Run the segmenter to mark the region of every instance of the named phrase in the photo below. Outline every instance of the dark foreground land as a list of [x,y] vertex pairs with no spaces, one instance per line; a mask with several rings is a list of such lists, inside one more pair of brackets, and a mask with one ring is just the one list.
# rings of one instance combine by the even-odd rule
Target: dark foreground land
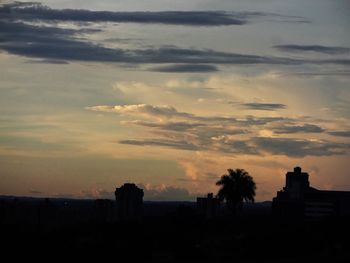
[[151,203],[145,204],[145,216],[139,221],[118,222],[105,213],[100,211],[97,215],[92,202],[76,201],[75,205],[68,206],[64,201],[54,204],[31,202],[19,202],[15,204],[2,200],[0,213],[1,253],[3,259],[8,253],[13,261],[18,257],[24,257],[28,260],[33,258],[38,261],[44,260],[48,262],[59,259],[68,261],[73,255],[81,260],[90,259],[107,260],[111,262],[176,262],[323,262],[350,262],[350,234],[349,219],[343,218],[330,218],[323,220],[309,222],[303,221],[282,221],[272,217],[269,209],[260,207],[256,209],[250,208],[250,213],[244,213],[238,218],[223,215],[212,219],[205,219],[196,214],[194,204],[188,203],[163,203]]

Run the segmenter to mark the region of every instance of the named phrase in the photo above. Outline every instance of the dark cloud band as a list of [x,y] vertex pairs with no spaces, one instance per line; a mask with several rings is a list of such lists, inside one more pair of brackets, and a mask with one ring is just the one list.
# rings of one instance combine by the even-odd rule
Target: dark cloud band
[[17,3],[3,5],[0,9],[0,13],[4,16],[11,17],[22,20],[61,21],[92,22],[107,22],[130,23],[159,24],[177,25],[198,26],[216,26],[239,25],[246,24],[249,17],[262,15],[264,15],[256,12],[236,12],[204,11],[172,11],[150,12],[123,12],[101,11],[97,11],[70,9],[52,9],[35,2],[27,3],[15,2]]
[[[209,64],[213,63],[218,64],[292,64],[297,62],[284,58],[274,58],[251,55],[246,55],[208,50],[188,49],[173,47],[167,47],[131,50],[127,49],[117,49],[108,48],[78,39],[79,36],[91,32],[91,29],[65,29],[53,27],[32,25],[16,22],[0,21],[0,49],[7,51],[9,53],[33,58],[37,58],[53,60],[59,60],[104,62],[127,63],[150,63],[157,64],[161,63],[192,64]],[[186,70],[196,70],[193,65],[182,65],[171,68],[167,70]],[[196,65],[197,69],[215,70],[212,66]]]
[[109,48],[99,45],[93,43],[83,39],[84,35],[94,33],[100,30],[86,28],[76,29],[61,28],[50,26],[43,26],[32,24],[28,24],[6,19],[0,19],[0,50],[13,54],[31,58],[38,58],[49,61],[57,61],[59,60],[68,61],[105,62],[126,64],[179,64],[177,65],[165,66],[156,68],[155,70],[169,72],[208,72],[217,70],[215,65],[258,65],[262,64],[271,65],[298,65],[307,63],[316,64],[329,64],[350,65],[350,59],[311,60],[295,59],[283,57],[275,57],[232,53],[228,52],[223,52],[207,49],[181,48],[170,46],[156,48],[140,49],[133,49]]
[[279,138],[261,137],[257,137],[252,139],[257,148],[266,153],[276,155],[285,155],[291,157],[301,158],[307,156],[321,156],[342,155],[347,153],[350,148],[349,144],[338,143],[327,141],[318,141],[301,139],[291,138]]
[[168,140],[162,139],[150,139],[148,140],[123,140],[119,141],[120,144],[124,144],[142,146],[161,146],[176,149],[185,150],[189,150],[193,151],[198,150],[198,147],[195,145],[185,141]]
[[252,110],[261,110],[270,111],[282,109],[285,109],[287,106],[283,104],[271,103],[244,103],[240,105],[244,106],[242,107]]
[[203,73],[214,72],[219,71],[217,67],[212,65],[198,64],[179,64],[181,65],[177,65],[163,66],[151,68],[150,71],[160,72],[175,73],[192,73],[190,72],[197,73]]
[[287,45],[277,45],[273,47],[277,49],[286,52],[314,52],[328,54],[339,54],[350,53],[350,48],[346,47],[332,46],[312,45],[300,45],[291,44]]
[[[52,9],[37,3],[26,3],[16,2],[11,4],[0,5],[0,50],[13,54],[31,58],[38,58],[42,61],[53,61],[57,64],[58,60],[68,61],[109,62],[127,64],[173,64],[165,66],[156,67],[150,70],[164,72],[213,72],[218,70],[217,65],[284,65],[323,64],[350,65],[350,60],[345,58],[322,60],[299,59],[284,57],[262,56],[251,54],[242,54],[203,49],[168,47],[159,47],[144,49],[132,49],[110,48],[90,42],[84,38],[85,34],[89,34],[102,31],[98,29],[83,28],[79,29],[70,29],[44,25],[35,22],[50,22],[65,21],[88,22],[122,22],[155,23],[204,26],[215,25],[244,24],[247,19],[254,17],[279,16],[279,15],[256,12],[188,12],[113,12],[65,9],[61,10]],[[275,48],[293,50],[314,50],[331,53],[346,52],[347,48],[337,47],[282,45]]]
[[350,131],[331,131],[333,132],[329,132],[327,133],[334,136],[343,137],[350,137]]
[[305,124],[303,125],[296,125],[280,126],[273,128],[274,133],[281,134],[285,134],[304,133],[320,133],[324,132],[324,129],[316,125],[312,124]]

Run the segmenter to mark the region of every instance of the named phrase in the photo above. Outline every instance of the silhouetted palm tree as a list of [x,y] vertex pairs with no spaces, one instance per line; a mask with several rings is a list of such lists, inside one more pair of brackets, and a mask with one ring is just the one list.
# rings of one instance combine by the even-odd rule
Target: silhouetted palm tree
[[248,172],[243,169],[237,169],[235,170],[231,169],[227,169],[228,173],[221,176],[220,180],[216,182],[216,185],[221,186],[218,192],[217,196],[221,201],[225,200],[228,207],[232,212],[235,215],[237,211],[242,209],[243,201],[250,202],[248,201],[254,202],[254,199],[256,187],[255,183],[253,179]]

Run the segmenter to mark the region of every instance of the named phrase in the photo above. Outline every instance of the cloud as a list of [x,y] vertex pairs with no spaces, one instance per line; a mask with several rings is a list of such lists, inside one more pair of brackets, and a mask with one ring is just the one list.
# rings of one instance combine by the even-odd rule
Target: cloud
[[199,149],[197,146],[189,142],[185,141],[170,140],[162,139],[149,139],[147,140],[120,140],[119,142],[120,144],[124,144],[142,146],[159,146],[171,148],[175,149],[186,150],[195,151]]
[[[82,37],[85,35],[100,32],[100,29],[92,29],[86,28],[76,29],[62,28],[50,26],[45,26],[37,24],[28,24],[10,19],[0,19],[0,50],[13,54],[31,58],[38,58],[49,61],[56,61],[60,60],[67,61],[106,62],[112,63],[131,64],[181,64],[179,65],[165,66],[164,70],[172,71],[180,70],[195,71],[216,70],[213,64],[224,65],[258,65],[262,64],[271,65],[299,65],[307,63],[316,64],[327,64],[350,65],[350,59],[308,60],[279,57],[252,55],[217,51],[209,49],[181,48],[174,46],[166,46],[143,49],[132,49],[110,48],[90,42]],[[157,70],[163,70],[159,66]]]
[[230,138],[235,135],[244,135],[249,133],[247,130],[234,128],[232,125],[219,125],[211,123],[204,124],[200,123],[174,122],[160,121],[162,122],[153,122],[136,120],[132,121],[122,122],[122,124],[129,124],[152,128],[151,133],[167,138],[172,138],[172,140],[157,139],[137,140],[123,140],[118,143],[142,146],[160,146],[172,148],[196,151],[201,150],[218,151],[232,153],[237,153],[256,154],[256,151],[254,150],[243,141],[232,141]]
[[80,195],[79,196],[84,198],[101,199],[114,199],[114,192],[111,192],[104,189],[95,187],[91,187],[90,189],[85,189],[80,191]]
[[280,117],[262,117],[248,116],[239,119],[234,117],[226,116],[200,116],[190,113],[185,112],[181,112],[171,106],[165,105],[158,106],[146,104],[136,104],[132,105],[118,105],[114,106],[106,105],[102,105],[87,107],[85,109],[98,112],[105,112],[114,113],[122,115],[142,116],[143,117],[161,119],[180,119],[188,121],[195,121],[209,123],[218,123],[222,124],[225,123],[249,126],[252,125],[264,125],[268,123],[290,120],[293,120],[288,118]]
[[[49,60],[104,62],[124,63],[135,64],[163,64],[167,63],[186,64],[297,64],[299,62],[286,58],[279,58],[250,55],[238,54],[204,49],[180,48],[169,46],[157,48],[141,49],[133,49],[109,48],[86,41],[81,38],[82,35],[100,31],[92,29],[73,29],[27,24],[20,22],[8,21],[0,19],[0,49],[12,54],[33,58],[39,58]],[[188,66],[188,69],[194,69],[194,66]]]
[[324,132],[324,129],[316,125],[310,124],[306,124],[302,125],[296,125],[282,126],[274,127],[273,129],[274,133],[281,134],[285,134],[304,133],[320,133]]
[[346,66],[350,65],[350,59],[344,58],[346,59],[332,59],[314,60],[304,60],[304,63],[315,64],[315,65],[320,64],[326,65],[331,64],[335,65]]
[[279,73],[278,75],[284,76],[288,76],[305,77],[309,77],[328,76],[339,76],[350,77],[350,71],[344,70],[331,70],[333,71],[329,71],[311,72],[291,72]]
[[219,125],[213,124],[215,125],[209,125],[201,127],[196,128],[196,129],[191,131],[191,133],[195,135],[196,137],[204,139],[204,138],[211,139],[215,139],[224,136],[242,135],[249,134],[249,130],[233,127],[235,128],[231,127],[234,125],[227,124],[229,125],[222,124],[224,125]]
[[29,60],[24,63],[37,64],[69,64],[69,62],[62,60],[56,60],[48,59],[45,59],[41,60]]
[[244,141],[242,140],[227,140],[224,138],[220,143],[216,145],[214,143],[214,148],[215,146],[217,147],[216,151],[224,153],[235,154],[256,155],[260,155],[260,153],[259,149],[254,146],[249,140]]
[[160,72],[175,73],[203,73],[214,72],[219,71],[217,67],[212,65],[198,64],[182,64],[178,65],[174,65],[166,66],[155,67],[148,70],[151,71]]
[[[0,49],[7,51],[9,53],[34,58],[40,58],[51,61],[54,60],[64,60],[97,61],[113,61],[119,55],[118,51],[93,44],[86,41],[77,40],[73,37],[92,31],[88,29],[64,29],[56,27],[46,26],[38,26],[26,24],[18,22],[8,22],[0,20],[0,28],[2,29],[0,32]],[[108,59],[108,55],[114,58]]]
[[[206,123],[208,124],[200,123],[177,122],[167,121],[153,122],[147,121],[136,120],[132,121],[122,121],[121,124],[142,126],[145,127],[153,128],[164,131],[181,132],[187,132],[187,134],[191,134],[199,138],[209,138],[207,139],[214,138],[219,136],[228,135],[233,135],[248,134],[249,132],[244,129],[232,128],[232,125],[218,125],[214,123]],[[161,134],[159,131],[157,134]]]
[[58,22],[56,21],[83,22],[105,22],[128,23],[158,24],[192,26],[219,26],[242,25],[252,21],[256,18],[263,17],[270,17],[275,18],[277,22],[283,19],[289,22],[300,22],[301,17],[285,16],[277,14],[258,12],[235,12],[213,11],[162,11],[132,12],[94,11],[79,9],[53,9],[36,2],[16,2],[9,4],[4,4],[0,9],[0,14],[6,17],[13,17],[19,20],[33,21],[34,20]]
[[[181,64],[156,67],[149,70],[164,72],[213,72],[219,69],[213,64],[222,65],[258,65],[262,64],[275,65],[299,65],[307,63],[316,64],[327,64],[350,65],[350,59],[311,60],[282,57],[262,56],[251,54],[242,54],[223,52],[207,49],[181,48],[172,46],[156,47],[145,49],[132,49],[110,48],[88,41],[84,35],[103,31],[99,29],[93,29],[89,28],[75,29],[62,28],[52,25],[67,21],[80,22],[79,27],[82,22],[120,22],[153,23],[205,26],[243,24],[253,18],[270,16],[280,18],[285,17],[280,15],[256,12],[184,11],[150,12],[117,12],[64,9],[62,10],[52,9],[35,2],[16,2],[0,6],[0,49],[12,54],[33,58],[39,58],[50,63],[55,60],[56,65],[58,60],[69,61],[109,62],[125,64]],[[346,50],[346,48],[336,47],[323,47],[323,50]],[[275,47],[292,49],[293,45],[283,45]],[[297,17],[285,16],[291,19],[301,19]]]
[[189,120],[203,119],[200,117],[198,117],[193,114],[184,112],[179,112],[173,107],[167,105],[157,106],[146,104],[137,104],[135,105],[120,105],[112,106],[104,105],[88,107],[86,109],[94,111],[103,112],[113,112],[118,114],[127,115],[140,115],[145,117],[154,118],[159,118],[166,119],[177,118]]
[[315,52],[320,53],[329,54],[333,55],[350,53],[350,48],[346,47],[332,46],[312,45],[300,45],[290,44],[288,45],[278,45],[272,46],[275,48],[282,51],[289,52],[298,52],[296,53],[303,52]]
[[350,137],[350,131],[330,131],[332,132],[328,132],[328,134],[335,136],[342,137]]
[[285,109],[287,106],[283,104],[269,103],[242,103],[244,104],[240,104],[244,107],[251,110],[259,110],[272,111],[281,109]]
[[[121,140],[117,143],[124,144],[140,146],[156,146],[169,148],[181,150],[196,151],[209,151],[229,153],[236,154],[258,154],[258,150],[248,144],[250,143],[246,141],[229,139],[229,137],[224,135],[219,135],[224,133],[225,131],[216,134],[217,137],[209,137],[204,129],[204,132],[193,131],[189,132],[188,136],[184,136],[181,134],[173,134],[171,139],[160,139],[156,138],[152,139],[128,140]],[[168,137],[170,133],[157,133],[162,136]]]
[[123,122],[121,123],[124,124],[129,124],[141,126],[145,127],[156,128],[164,130],[175,131],[185,131],[196,128],[201,126],[205,126],[205,124],[199,123],[179,122],[153,122],[137,120],[133,120],[135,121]]
[[138,187],[142,188],[144,192],[144,199],[148,201],[185,201],[194,200],[196,197],[196,195],[190,193],[187,189],[179,187],[171,186],[167,186],[163,185],[159,186],[152,186],[149,184],[143,185],[145,184],[138,184]]
[[47,7],[39,3],[18,3],[5,5],[0,11],[0,13],[9,14],[17,19],[26,20],[59,21],[93,22],[106,22],[129,23],[160,24],[176,25],[199,26],[212,26],[235,25],[241,25],[246,24],[247,18],[254,15],[258,17],[259,13],[233,13],[217,11],[176,11],[146,12],[123,12],[101,11],[94,11],[79,9],[62,9],[60,10]]
[[282,155],[297,158],[302,158],[308,156],[323,156],[342,155],[347,154],[350,148],[350,144],[338,143],[322,140],[312,140],[292,138],[281,138],[259,137],[255,137],[245,140],[229,139],[226,137],[222,137],[217,140],[207,141],[198,141],[198,145],[195,145],[190,142],[184,141],[167,140],[159,139],[137,140],[125,140],[118,142],[124,144],[128,144],[140,146],[159,146],[181,150],[200,151],[209,151],[227,154],[262,155],[267,154],[278,155]]
[[[90,110],[106,112],[114,112],[121,115],[150,118],[153,121],[143,120],[121,121],[122,124],[142,126],[146,128],[148,133],[153,134],[153,138],[145,138],[129,139],[123,139],[117,142],[124,144],[139,146],[149,146],[164,147],[179,150],[213,152],[231,155],[262,155],[266,154],[291,156],[289,157],[324,156],[346,154],[350,148],[350,144],[338,143],[329,141],[293,138],[261,137],[256,137],[261,130],[261,126],[272,129],[277,134],[318,133],[324,132],[324,129],[316,125],[311,124],[295,125],[286,125],[285,123],[294,123],[296,120],[280,117],[259,117],[249,116],[240,119],[233,117],[211,116],[200,116],[186,112],[181,112],[170,106],[156,106],[144,104],[137,105],[111,106],[98,106],[87,108]],[[279,126],[275,125],[279,122]]]
[[241,125],[263,125],[274,122],[287,121],[292,121],[292,119],[291,118],[279,117],[260,117],[250,116],[246,116],[246,118],[245,119],[241,119],[238,121],[236,122],[239,123]]
[[350,148],[350,144],[345,144],[319,140],[310,140],[290,138],[280,138],[260,137],[256,137],[251,139],[257,147],[261,150],[269,154],[278,155],[285,155],[291,157],[297,157],[299,158],[307,156],[324,156],[339,155],[346,154]]
[[147,117],[166,118],[173,118],[177,117],[190,119],[195,117],[193,114],[183,112],[179,112],[173,107],[165,105],[161,106],[155,106],[147,104],[138,104],[134,105],[119,105],[113,106],[103,105],[99,106],[87,107],[86,109],[94,111],[103,112],[112,112],[123,115],[142,115]]

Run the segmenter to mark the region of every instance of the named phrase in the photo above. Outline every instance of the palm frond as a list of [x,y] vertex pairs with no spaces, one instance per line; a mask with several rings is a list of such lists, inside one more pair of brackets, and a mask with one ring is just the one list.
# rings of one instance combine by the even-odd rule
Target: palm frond
[[227,169],[227,174],[222,175],[220,179],[216,183],[216,185],[220,186],[217,196],[221,200],[225,200],[227,205],[232,209],[236,209],[236,207],[244,201],[247,202],[255,202],[255,195],[256,185],[254,181],[252,176],[250,176],[248,172],[243,169]]

